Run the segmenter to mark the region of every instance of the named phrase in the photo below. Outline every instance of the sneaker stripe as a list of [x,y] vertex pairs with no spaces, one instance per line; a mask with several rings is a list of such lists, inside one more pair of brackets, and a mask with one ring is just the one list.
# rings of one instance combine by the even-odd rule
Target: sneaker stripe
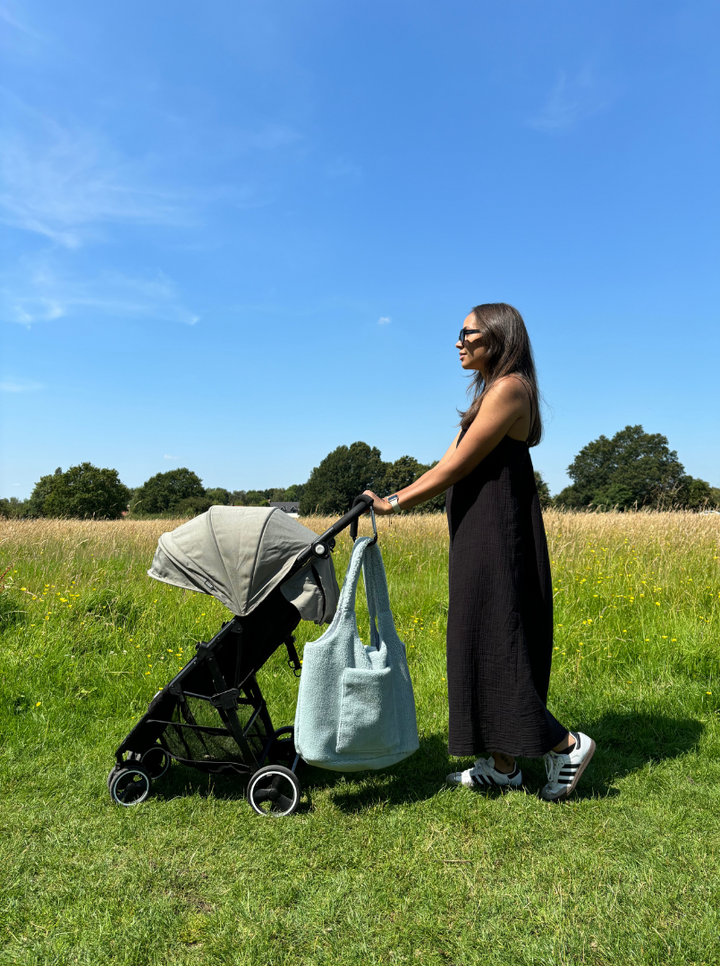
[[473,781],[477,784],[483,787],[492,787],[497,784],[493,778],[489,775],[483,774],[473,776]]
[[473,767],[462,772],[458,772],[448,775],[446,780],[451,784],[463,784],[467,787],[479,789],[502,789],[519,787],[522,782],[522,773],[516,762],[512,772],[507,774],[498,771],[490,765],[487,759],[479,759]]
[[474,784],[479,786],[486,787],[489,783],[488,777],[483,774],[477,775],[477,774],[471,776]]
[[[547,800],[555,800],[569,796],[575,788],[586,767],[592,758],[595,751],[595,742],[586,736],[581,737],[579,733],[571,733],[577,742],[570,753],[576,760],[571,760],[570,755],[558,755],[552,752],[547,753],[544,757],[549,781],[541,793],[541,797]],[[562,761],[557,760],[562,757]]]

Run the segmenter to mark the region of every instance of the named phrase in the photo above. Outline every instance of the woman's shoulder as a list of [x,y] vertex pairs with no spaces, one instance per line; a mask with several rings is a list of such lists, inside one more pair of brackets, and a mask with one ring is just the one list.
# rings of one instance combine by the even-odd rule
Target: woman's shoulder
[[520,374],[516,373],[511,373],[499,377],[492,382],[485,391],[488,396],[492,395],[500,399],[510,400],[522,402],[529,401],[529,391],[526,382]]
[[520,374],[512,373],[501,377],[494,381],[489,388],[493,390],[493,404],[499,404],[508,414],[512,421],[507,430],[506,437],[517,442],[526,442],[531,428],[532,416],[532,403],[529,388]]

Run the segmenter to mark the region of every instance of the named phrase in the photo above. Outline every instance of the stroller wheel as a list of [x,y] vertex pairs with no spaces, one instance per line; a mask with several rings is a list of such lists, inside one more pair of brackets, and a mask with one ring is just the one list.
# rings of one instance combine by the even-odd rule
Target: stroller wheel
[[251,778],[248,785],[247,796],[249,802],[254,811],[260,815],[278,817],[292,814],[296,809],[299,803],[301,791],[300,781],[290,769],[280,765],[270,765],[259,769]]
[[172,759],[161,745],[155,745],[144,752],[141,757],[140,761],[147,771],[152,781],[159,779],[168,771]]
[[107,782],[108,791],[110,791],[111,785],[114,779],[119,772],[124,769],[125,765],[116,763],[109,773],[108,775]]
[[142,803],[148,797],[151,782],[150,775],[144,766],[140,764],[117,766],[113,769],[114,775],[111,773],[109,784],[110,795],[113,802],[123,806],[130,806]]

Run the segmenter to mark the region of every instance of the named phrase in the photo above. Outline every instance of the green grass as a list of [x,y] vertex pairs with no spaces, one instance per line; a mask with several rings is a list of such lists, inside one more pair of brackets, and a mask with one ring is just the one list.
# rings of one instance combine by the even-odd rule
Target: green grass
[[[720,964],[720,686],[718,676],[720,517],[685,514],[547,515],[556,601],[556,651],[549,706],[560,720],[593,736],[599,748],[575,795],[568,803],[545,804],[536,795],[545,778],[541,761],[522,761],[526,792],[486,796],[443,785],[445,773],[468,763],[447,757],[447,703],[444,664],[447,541],[442,518],[382,519],[380,536],[398,628],[406,643],[416,694],[421,744],[417,754],[386,772],[343,775],[307,768],[301,773],[305,793],[298,815],[278,820],[257,818],[244,800],[242,784],[174,766],[142,806],[125,810],[111,804],[105,784],[115,749],[156,691],[218,627],[228,612],[212,599],[167,587],[144,576],[165,521],[101,523],[0,521],[0,572],[9,566],[0,600],[0,815],[0,963],[27,964],[342,964],[684,964]],[[277,726],[292,722],[297,683],[279,651],[260,675]],[[350,551],[346,534],[335,555],[340,579]],[[300,624],[300,643],[319,635],[315,625]]]

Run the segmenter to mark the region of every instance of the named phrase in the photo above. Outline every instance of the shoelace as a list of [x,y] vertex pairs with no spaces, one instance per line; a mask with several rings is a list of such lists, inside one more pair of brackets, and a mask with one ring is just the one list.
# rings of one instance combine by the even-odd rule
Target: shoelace
[[556,782],[562,768],[566,763],[565,759],[569,756],[549,753],[545,755],[544,760],[547,778],[550,783]]

